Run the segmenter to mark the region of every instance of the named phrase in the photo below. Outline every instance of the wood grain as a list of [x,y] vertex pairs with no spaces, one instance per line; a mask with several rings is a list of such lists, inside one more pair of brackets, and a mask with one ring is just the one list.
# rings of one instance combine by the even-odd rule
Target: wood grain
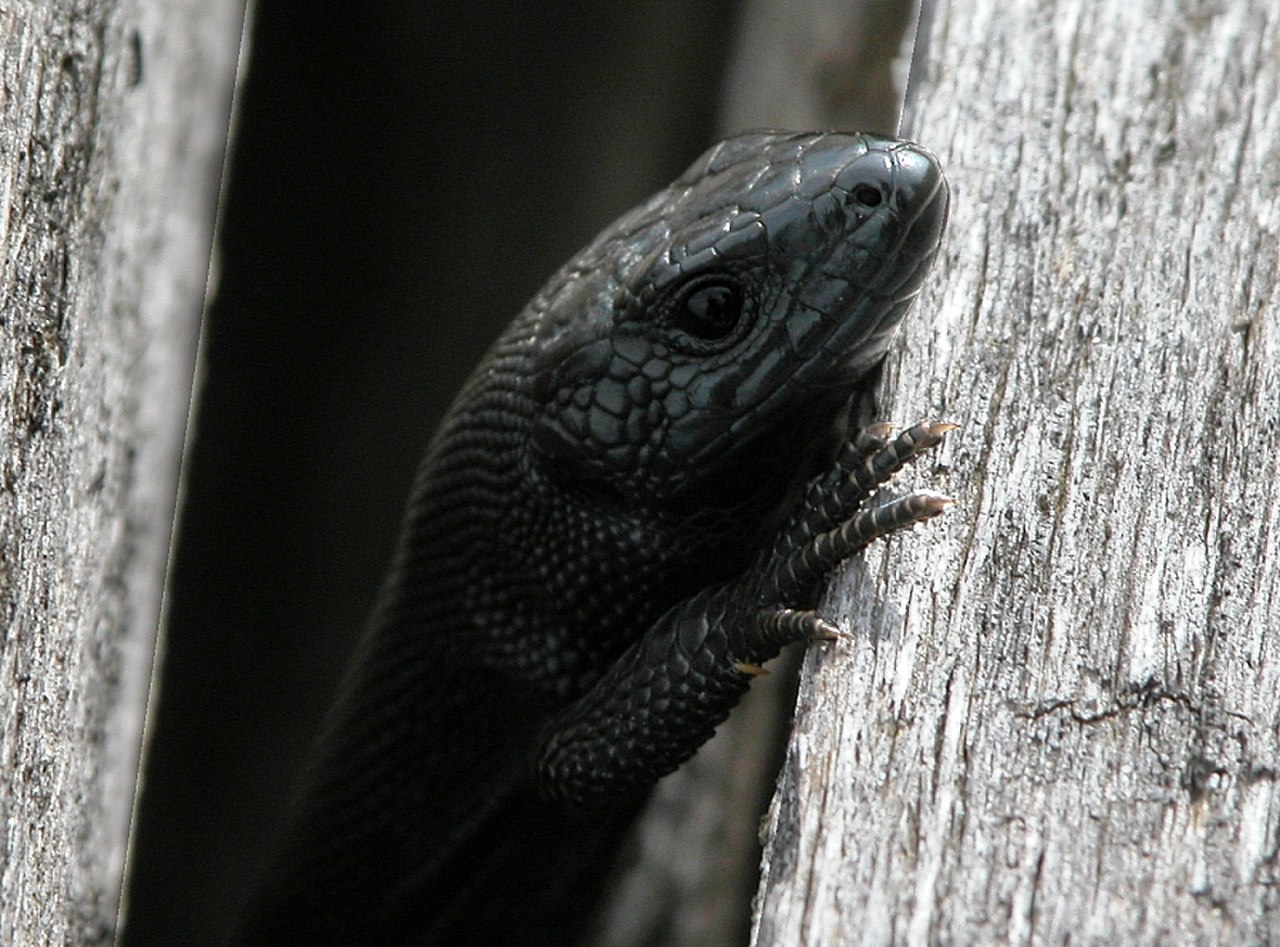
[[907,128],[940,153],[953,185],[953,211],[945,256],[899,338],[887,370],[885,413],[902,421],[933,415],[961,423],[945,448],[907,481],[951,494],[959,502],[941,521],[866,552],[828,602],[853,639],[809,649],[788,762],[772,811],[753,944],[1098,943],[1266,943],[1280,939],[1280,732],[1280,469],[1280,88],[1280,18],[1267,0],[1212,4],[1189,0],[1016,1],[939,3]]
[[0,640],[0,944],[108,944],[113,938],[160,603],[240,30],[241,5],[233,0],[117,3],[88,0],[35,0],[6,4],[0,17]]

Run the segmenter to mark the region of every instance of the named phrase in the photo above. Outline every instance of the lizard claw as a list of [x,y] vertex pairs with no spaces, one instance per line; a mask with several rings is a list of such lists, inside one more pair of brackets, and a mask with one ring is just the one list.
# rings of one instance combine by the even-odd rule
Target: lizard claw
[[781,644],[799,640],[820,641],[835,641],[847,636],[839,627],[818,615],[815,611],[803,609],[779,608],[765,613],[762,623],[767,633]]

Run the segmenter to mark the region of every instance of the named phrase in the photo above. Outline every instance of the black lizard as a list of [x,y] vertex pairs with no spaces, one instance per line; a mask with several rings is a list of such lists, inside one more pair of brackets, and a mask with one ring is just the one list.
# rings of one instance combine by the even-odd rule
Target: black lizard
[[934,258],[946,217],[947,189],[935,159],[913,144],[863,135],[756,133],[728,140],[707,152],[681,178],[609,227],[552,279],[500,338],[456,400],[420,467],[395,565],[322,738],[320,752],[288,834],[242,928],[242,943],[563,943],[598,885],[599,861],[656,780],[695,753],[744,692],[758,666],[794,640],[830,637],[836,630],[813,611],[826,572],[870,540],[939,512],[945,500],[921,494],[866,508],[862,502],[911,456],[939,442],[946,425],[920,425],[893,439],[884,425],[845,437],[847,405],[878,361]]

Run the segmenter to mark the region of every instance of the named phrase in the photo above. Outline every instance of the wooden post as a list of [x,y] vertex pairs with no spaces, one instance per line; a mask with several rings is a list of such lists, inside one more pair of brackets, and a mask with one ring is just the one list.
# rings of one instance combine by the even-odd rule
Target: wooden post
[[18,0],[0,13],[0,540],[0,944],[107,944],[113,939],[195,351],[243,11],[240,0],[97,2],[93,0]]
[[1206,5],[1195,0],[953,0],[937,4],[907,130],[941,154],[953,186],[953,212],[943,260],[899,338],[887,367],[884,414],[901,421],[937,416],[962,424],[944,449],[906,480],[952,494],[958,502],[944,519],[872,550],[852,565],[828,609],[853,635],[846,643],[809,648],[788,763],[771,809],[754,944],[1266,943],[1280,935],[1280,461],[1280,18],[1269,0]]

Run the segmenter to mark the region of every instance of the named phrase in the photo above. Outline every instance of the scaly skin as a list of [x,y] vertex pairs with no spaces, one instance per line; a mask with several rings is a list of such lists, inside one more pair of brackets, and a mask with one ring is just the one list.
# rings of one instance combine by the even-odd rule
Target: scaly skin
[[932,262],[946,218],[946,187],[934,160],[914,145],[860,135],[759,133],[732,139],[711,149],[676,182],[613,224],[555,276],[500,338],[459,396],[427,453],[412,494],[403,539],[390,577],[328,724],[294,819],[242,931],[244,944],[564,943],[597,888],[601,859],[655,781],[692,755],[728,713],[761,665],[791,641],[837,633],[814,609],[823,578],[836,563],[879,536],[935,514],[946,501],[922,494],[868,510],[863,502],[907,460],[938,443],[947,425],[920,425],[894,439],[879,425],[840,448],[847,405],[878,361]]

